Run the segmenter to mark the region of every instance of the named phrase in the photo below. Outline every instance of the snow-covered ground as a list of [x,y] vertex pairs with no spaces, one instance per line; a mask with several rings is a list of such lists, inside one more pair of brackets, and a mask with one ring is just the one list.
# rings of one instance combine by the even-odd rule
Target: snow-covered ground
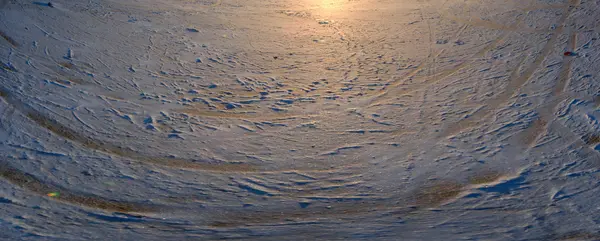
[[600,240],[600,0],[79,0],[34,1],[22,0],[0,0],[0,239],[86,240],[90,239],[123,240],[234,239],[287,240],[340,239],[401,240]]

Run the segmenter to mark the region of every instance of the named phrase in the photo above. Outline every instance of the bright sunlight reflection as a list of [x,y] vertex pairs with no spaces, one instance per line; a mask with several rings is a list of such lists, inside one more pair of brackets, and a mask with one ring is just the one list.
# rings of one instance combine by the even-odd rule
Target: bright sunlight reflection
[[313,7],[321,10],[330,11],[338,11],[343,10],[343,6],[344,7],[347,0],[308,0],[309,4]]
[[320,6],[321,8],[331,10],[336,9],[340,9],[342,6],[343,5],[341,0],[320,0]]

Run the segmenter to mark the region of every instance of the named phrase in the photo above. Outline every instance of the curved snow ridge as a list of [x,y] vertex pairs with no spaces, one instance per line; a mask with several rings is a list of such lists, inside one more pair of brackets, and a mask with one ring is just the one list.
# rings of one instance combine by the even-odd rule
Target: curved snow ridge
[[83,147],[134,160],[141,162],[176,168],[180,168],[218,172],[251,172],[257,170],[253,166],[246,164],[231,164],[221,163],[215,164],[205,163],[201,163],[190,160],[166,157],[154,157],[135,152],[113,144],[97,141],[89,137],[84,136],[81,134],[36,111],[32,108],[22,103],[3,88],[0,94],[7,102],[25,114],[31,120],[40,126],[57,135],[64,138],[79,144]]
[[0,160],[0,177],[28,191],[41,196],[46,196],[50,199],[91,208],[99,209],[107,211],[133,213],[150,213],[154,212],[165,211],[166,207],[157,205],[113,200],[89,194],[74,193],[65,188],[48,183],[44,183],[34,176],[28,173],[23,172],[11,166],[9,162],[5,160]]
[[[460,199],[469,199],[481,192],[492,192],[503,193],[511,191],[517,191],[521,188],[526,188],[525,181],[528,171],[524,170],[513,176],[490,170],[478,172],[465,182],[461,182],[453,180],[436,180],[430,181],[416,188],[405,195],[384,194],[378,195],[357,194],[349,195],[355,189],[350,186],[339,189],[344,195],[311,196],[301,195],[307,191],[298,190],[298,205],[287,204],[274,210],[261,208],[251,205],[241,210],[223,210],[227,215],[220,214],[222,218],[206,225],[220,228],[246,226],[270,226],[303,225],[311,223],[321,223],[334,222],[341,219],[352,219],[358,216],[395,216],[405,218],[414,218],[433,210],[438,210]],[[279,189],[276,192],[268,191],[274,187],[262,186],[259,190],[256,185],[251,191],[258,195],[266,195],[278,197],[293,197],[284,195],[291,190]]]
[[[61,124],[57,121],[42,114],[31,107],[21,102],[15,97],[8,92],[5,87],[0,90],[0,96],[9,103],[12,107],[17,109],[26,115],[31,120],[43,128],[61,137],[78,144],[84,148],[100,151],[105,153],[140,162],[173,168],[187,169],[219,173],[280,173],[292,171],[315,172],[330,172],[334,169],[297,168],[293,169],[286,168],[280,169],[266,168],[262,166],[243,163],[231,163],[215,162],[211,163],[188,159],[182,159],[174,157],[159,157],[151,156],[128,149],[121,146],[101,141],[97,141]],[[324,155],[334,155],[345,149],[356,149],[362,146],[341,147],[335,151]]]

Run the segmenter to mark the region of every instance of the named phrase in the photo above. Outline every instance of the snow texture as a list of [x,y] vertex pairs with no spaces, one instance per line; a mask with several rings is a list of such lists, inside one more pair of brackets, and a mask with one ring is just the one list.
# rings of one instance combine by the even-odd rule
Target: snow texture
[[600,0],[81,0],[54,0],[50,1],[0,0],[0,240],[197,240],[220,239],[299,240],[600,240],[600,39]]

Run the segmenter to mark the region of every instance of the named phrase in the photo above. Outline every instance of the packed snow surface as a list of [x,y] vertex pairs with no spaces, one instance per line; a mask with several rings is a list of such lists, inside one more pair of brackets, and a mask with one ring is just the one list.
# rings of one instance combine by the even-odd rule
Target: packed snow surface
[[0,0],[0,239],[97,240],[259,239],[264,240],[362,239],[369,240],[600,240],[600,0],[55,0],[50,1]]

